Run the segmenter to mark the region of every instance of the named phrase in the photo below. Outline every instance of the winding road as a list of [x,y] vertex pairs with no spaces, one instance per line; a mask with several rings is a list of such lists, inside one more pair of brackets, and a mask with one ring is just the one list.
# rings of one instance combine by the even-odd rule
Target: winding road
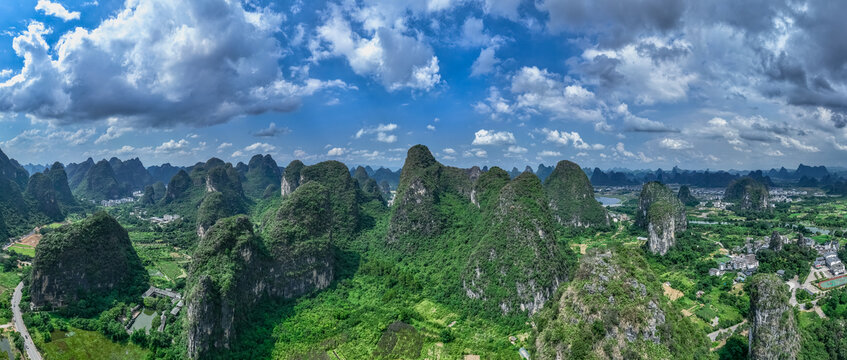
[[27,357],[32,360],[42,360],[42,357],[38,351],[28,331],[27,330],[22,318],[22,314],[19,306],[22,296],[23,282],[20,282],[15,289],[11,303],[13,314],[13,320],[15,327],[19,333],[23,336]]

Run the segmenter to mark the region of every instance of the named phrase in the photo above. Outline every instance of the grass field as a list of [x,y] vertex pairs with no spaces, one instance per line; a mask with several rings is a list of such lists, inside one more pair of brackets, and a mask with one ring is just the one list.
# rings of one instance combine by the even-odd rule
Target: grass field
[[36,256],[35,255],[35,248],[32,246],[21,244],[15,244],[9,247],[9,251],[13,251],[20,254],[25,255],[32,257]]
[[162,273],[166,276],[172,281],[173,281],[182,275],[183,273],[182,269],[178,263],[174,261],[162,261],[155,264],[156,268]]
[[143,359],[147,355],[148,351],[134,344],[129,343],[123,344],[111,342],[100,333],[71,328],[69,332],[54,331],[52,334],[53,341],[47,343],[39,344],[44,359],[52,360],[79,359],[100,359],[104,360],[119,359]]

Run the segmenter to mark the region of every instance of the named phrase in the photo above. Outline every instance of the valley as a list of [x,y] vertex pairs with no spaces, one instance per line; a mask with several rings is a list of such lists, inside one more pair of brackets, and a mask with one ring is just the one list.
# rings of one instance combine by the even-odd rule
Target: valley
[[8,330],[11,353],[24,351],[29,338],[44,359],[104,358],[449,359],[569,358],[600,357],[735,359],[748,351],[747,335],[757,326],[750,282],[768,274],[774,291],[796,315],[797,355],[811,360],[830,339],[816,328],[840,326],[847,294],[838,280],[843,271],[847,200],[821,188],[773,187],[765,192],[747,182],[732,193],[758,190],[759,203],[730,203],[719,188],[651,182],[644,186],[609,185],[593,188],[586,169],[563,161],[542,180],[530,171],[513,176],[497,167],[461,169],[441,165],[423,145],[410,148],[405,165],[393,181],[376,186],[370,171],[330,161],[307,166],[298,161],[281,168],[268,156],[258,156],[242,168],[215,159],[176,171],[168,185],[146,185],[128,201],[81,204],[53,222],[34,220],[18,228],[4,248],[0,318],[12,321],[12,294],[20,281],[22,319],[30,333],[21,340]]

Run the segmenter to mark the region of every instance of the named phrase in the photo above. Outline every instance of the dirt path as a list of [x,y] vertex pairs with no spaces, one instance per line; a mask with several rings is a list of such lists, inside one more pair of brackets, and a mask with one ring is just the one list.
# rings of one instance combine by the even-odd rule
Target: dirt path
[[669,283],[666,282],[662,284],[664,295],[667,297],[672,301],[674,301],[684,296],[684,293],[679,290],[672,288]]

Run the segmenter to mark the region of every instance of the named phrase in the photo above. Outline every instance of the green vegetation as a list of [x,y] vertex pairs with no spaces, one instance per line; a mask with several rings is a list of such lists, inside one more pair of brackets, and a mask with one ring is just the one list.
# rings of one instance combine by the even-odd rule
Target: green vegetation
[[9,247],[9,251],[13,251],[19,254],[24,255],[31,257],[35,257],[35,249],[33,246],[22,244],[15,244]]
[[74,359],[145,359],[149,352],[137,345],[130,343],[118,343],[111,341],[99,332],[83,330],[69,326],[66,331],[56,330],[51,333],[51,341],[35,344],[41,349],[45,359],[55,360]]
[[727,187],[724,194],[724,200],[733,203],[737,211],[741,212],[746,211],[760,212],[769,211],[768,190],[766,185],[751,177],[742,177],[731,182]]
[[[133,299],[146,289],[148,281],[148,275],[132,246],[127,233],[115,219],[104,212],[100,212],[79,223],[57,229],[44,236],[36,249],[31,282],[31,293],[33,302],[39,306],[51,306],[64,307],[67,314],[87,317],[97,313],[117,299]],[[66,269],[74,269],[73,273]]]
[[561,225],[575,227],[589,227],[605,229],[609,227],[609,217],[602,205],[594,199],[594,190],[586,175],[578,165],[572,162],[563,160],[558,163],[553,171],[544,183],[544,188],[551,201],[551,209],[555,218]]

